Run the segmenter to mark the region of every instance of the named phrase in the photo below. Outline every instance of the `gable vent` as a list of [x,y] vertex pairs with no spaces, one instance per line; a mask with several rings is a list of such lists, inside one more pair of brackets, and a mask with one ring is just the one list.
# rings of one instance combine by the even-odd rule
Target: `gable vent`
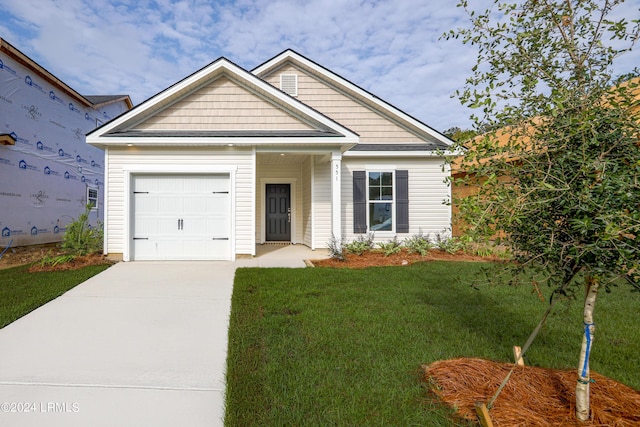
[[281,90],[291,96],[297,96],[298,92],[297,75],[295,74],[282,74],[280,77],[280,86]]

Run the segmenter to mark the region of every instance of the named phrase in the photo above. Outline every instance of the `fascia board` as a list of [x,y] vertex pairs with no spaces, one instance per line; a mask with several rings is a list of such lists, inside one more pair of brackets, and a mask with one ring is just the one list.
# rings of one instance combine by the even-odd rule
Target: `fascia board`
[[411,116],[340,76],[330,71],[318,64],[291,50],[288,50],[252,70],[253,74],[259,75],[278,65],[278,64],[290,59],[317,73],[326,79],[346,88],[347,90],[355,93],[360,97],[373,104],[378,108],[387,112],[389,116],[395,117],[395,120],[403,121],[412,127],[416,128],[443,143],[450,146],[453,142],[448,138],[430,127]]

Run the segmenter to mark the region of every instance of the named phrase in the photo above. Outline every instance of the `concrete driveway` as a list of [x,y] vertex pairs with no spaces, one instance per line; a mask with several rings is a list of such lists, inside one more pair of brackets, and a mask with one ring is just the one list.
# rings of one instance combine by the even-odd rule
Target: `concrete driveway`
[[223,426],[228,321],[234,274],[237,267],[263,266],[304,267],[303,258],[324,258],[324,253],[312,252],[304,247],[291,246],[262,251],[261,257],[233,262],[141,262],[119,263],[10,325],[0,330],[0,426]]

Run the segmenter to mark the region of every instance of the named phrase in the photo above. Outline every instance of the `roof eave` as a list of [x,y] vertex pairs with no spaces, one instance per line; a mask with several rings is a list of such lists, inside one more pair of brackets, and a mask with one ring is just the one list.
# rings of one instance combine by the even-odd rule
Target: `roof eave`
[[119,147],[135,146],[139,147],[198,146],[262,146],[267,147],[271,145],[294,145],[299,144],[314,145],[337,145],[339,146],[347,144],[352,145],[358,143],[358,138],[348,137],[337,137],[333,136],[323,137],[295,137],[285,138],[279,137],[272,140],[267,140],[263,137],[182,137],[178,136],[172,137],[164,137],[142,136],[131,137],[103,136],[98,137],[92,136],[87,136],[86,141],[88,144],[101,147]]
[[356,158],[369,158],[373,157],[378,158],[392,158],[413,157],[411,158],[420,157],[438,157],[440,158],[445,157],[458,156],[447,150],[422,150],[420,151],[349,151],[345,152],[342,156]]

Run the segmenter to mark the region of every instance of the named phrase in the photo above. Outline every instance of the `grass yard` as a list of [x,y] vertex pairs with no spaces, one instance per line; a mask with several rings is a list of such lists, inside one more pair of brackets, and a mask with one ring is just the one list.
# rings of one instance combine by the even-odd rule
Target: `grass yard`
[[59,296],[84,281],[109,267],[108,264],[90,266],[75,270],[31,273],[27,272],[29,265],[0,270],[0,328],[5,326]]
[[[390,267],[353,270],[319,268],[299,269],[239,269],[236,274],[230,322],[225,426],[411,426],[467,426],[467,422],[454,420],[450,410],[432,401],[421,375],[421,365],[444,359],[460,357],[478,357],[511,362],[513,345],[523,345],[548,306],[529,287],[473,286],[474,281],[484,281],[481,268],[492,268],[487,263],[431,262],[401,267]],[[600,293],[595,313],[597,327],[591,359],[594,371],[639,389],[640,318],[637,314],[640,296],[620,287],[610,294]],[[582,333],[581,302],[558,305],[525,358],[527,364],[560,369],[577,367]]]

